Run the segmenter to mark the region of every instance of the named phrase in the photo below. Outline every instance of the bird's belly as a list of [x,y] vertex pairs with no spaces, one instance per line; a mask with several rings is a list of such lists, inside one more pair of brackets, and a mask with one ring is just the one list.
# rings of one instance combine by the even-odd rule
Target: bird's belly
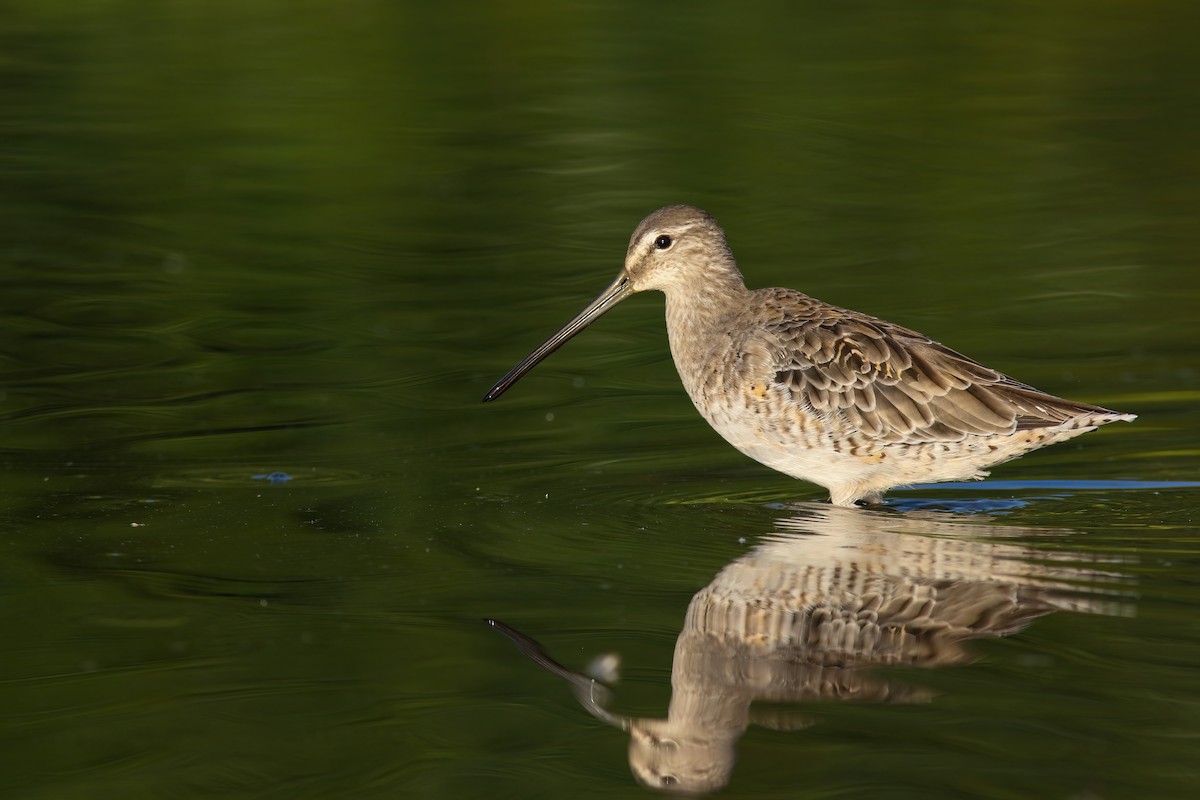
[[696,404],[702,415],[717,432],[739,451],[765,465],[788,475],[825,486],[861,479],[864,475],[877,472],[885,465],[886,457],[879,448],[857,446],[852,442],[840,439],[819,419],[796,407],[776,408],[753,397],[748,403],[726,402]]
[[983,454],[970,448],[951,455],[945,446],[937,443],[910,443],[886,442],[864,433],[837,426],[791,403],[767,396],[759,397],[752,390],[747,393],[721,394],[717,399],[692,397],[696,407],[715,430],[739,451],[761,463],[782,473],[826,487],[835,495],[842,490],[854,492],[873,492],[904,484],[934,480],[967,479],[979,477]]

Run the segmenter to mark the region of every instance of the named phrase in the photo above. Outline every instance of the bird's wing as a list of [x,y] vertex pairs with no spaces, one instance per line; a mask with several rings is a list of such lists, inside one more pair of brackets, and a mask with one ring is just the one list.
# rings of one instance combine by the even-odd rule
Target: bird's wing
[[768,362],[755,371],[766,375],[771,383],[789,392],[793,401],[815,416],[858,430],[877,440],[887,442],[957,442],[970,435],[1008,434],[1018,429],[1051,426],[1081,414],[1107,410],[1054,397],[1003,375],[914,331],[852,311],[827,306],[791,291],[774,300],[784,300],[780,316],[748,334],[758,341],[744,343],[744,352],[764,353]]

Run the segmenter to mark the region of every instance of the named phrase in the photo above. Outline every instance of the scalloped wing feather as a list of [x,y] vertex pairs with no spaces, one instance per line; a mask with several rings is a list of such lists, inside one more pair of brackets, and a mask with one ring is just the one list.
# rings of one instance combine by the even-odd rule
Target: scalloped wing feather
[[776,307],[766,323],[746,331],[735,345],[745,358],[744,367],[772,377],[774,384],[785,389],[800,407],[840,428],[847,424],[883,442],[954,442],[970,436],[1006,435],[1020,429],[1054,426],[1083,414],[1114,414],[1105,409],[1048,395],[989,368],[917,332],[857,312],[828,306],[792,290],[770,290],[765,300]]

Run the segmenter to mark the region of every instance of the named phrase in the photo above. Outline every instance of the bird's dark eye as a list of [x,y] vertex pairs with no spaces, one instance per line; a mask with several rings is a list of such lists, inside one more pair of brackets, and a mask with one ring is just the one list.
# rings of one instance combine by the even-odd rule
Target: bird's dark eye
[[666,235],[659,235],[655,241],[655,247],[660,250],[666,250],[671,246],[673,242],[670,236]]

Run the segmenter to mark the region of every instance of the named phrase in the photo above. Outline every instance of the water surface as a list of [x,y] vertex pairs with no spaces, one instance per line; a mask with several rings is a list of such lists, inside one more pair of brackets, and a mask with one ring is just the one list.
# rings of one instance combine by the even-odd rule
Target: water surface
[[[948,576],[929,561],[888,560],[883,576],[1007,586],[1036,598],[1035,611],[1006,631],[957,638],[954,663],[859,665],[870,685],[918,702],[834,702],[815,696],[758,699],[725,755],[729,797],[1191,797],[1200,774],[1197,487],[1200,319],[1195,14],[1189,3],[928,4],[779,4],[752,11],[704,3],[686,12],[637,4],[449,7],[373,2],[331,7],[183,3],[9,3],[0,22],[0,412],[0,793],[7,797],[644,797],[629,768],[629,734],[591,716],[566,685],[481,621],[500,618],[576,673],[602,652],[621,656],[608,711],[627,719],[669,719],[676,644],[694,596],[765,549],[797,568],[873,553],[871,539],[989,555]],[[1141,415],[997,469],[992,482],[897,491],[887,508],[829,526],[816,488],[768,471],[727,447],[694,413],[668,360],[660,296],[635,297],[547,361],[496,404],[478,403],[490,384],[611,280],[638,219],[670,202],[695,202],[718,215],[751,286],[785,285],[916,328],[1045,390]]]

